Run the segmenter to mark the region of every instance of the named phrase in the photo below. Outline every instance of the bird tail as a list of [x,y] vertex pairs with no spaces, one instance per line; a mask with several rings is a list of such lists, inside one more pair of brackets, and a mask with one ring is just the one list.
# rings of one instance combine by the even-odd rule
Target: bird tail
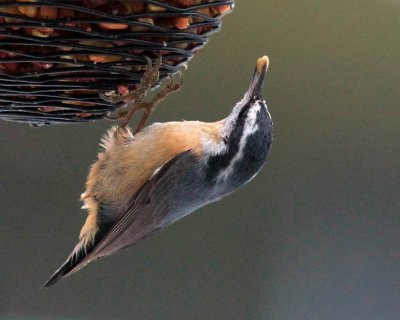
[[42,289],[48,288],[54,285],[57,281],[70,275],[78,271],[84,267],[88,262],[83,262],[84,258],[93,250],[94,244],[88,246],[90,247],[84,245],[83,241],[80,241],[76,246],[73,251],[69,256],[62,266],[56,271],[54,273],[44,284],[41,288]]

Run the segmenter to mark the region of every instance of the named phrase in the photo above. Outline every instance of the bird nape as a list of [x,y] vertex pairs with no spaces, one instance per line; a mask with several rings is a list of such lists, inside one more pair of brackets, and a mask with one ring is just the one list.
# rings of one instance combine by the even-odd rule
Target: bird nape
[[134,134],[126,125],[115,126],[108,131],[102,139],[101,144],[104,150],[98,154],[98,159],[91,167],[86,184],[86,189],[81,198],[88,213],[87,219],[81,230],[79,241],[66,261],[42,287],[49,287],[61,279],[80,270],[89,263],[132,245],[162,229],[199,208],[227,196],[252,179],[259,171],[267,158],[272,141],[273,123],[262,93],[269,62],[265,55],[258,60],[250,86],[243,99],[236,104],[231,112],[225,119],[210,123],[194,121],[155,123]]

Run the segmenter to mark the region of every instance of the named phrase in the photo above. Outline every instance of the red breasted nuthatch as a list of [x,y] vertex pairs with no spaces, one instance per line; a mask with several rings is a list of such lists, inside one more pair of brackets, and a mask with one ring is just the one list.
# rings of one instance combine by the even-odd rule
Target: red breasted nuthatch
[[101,140],[104,151],[98,154],[98,159],[91,168],[86,184],[86,190],[82,196],[88,215],[80,234],[80,240],[67,260],[43,286],[48,288],[60,279],[78,271],[94,260],[110,255],[137,242],[162,229],[199,208],[227,196],[252,179],[259,171],[266,159],[271,145],[273,124],[262,94],[263,87],[269,62],[266,56],[259,59],[249,88],[243,99],[235,105],[230,115],[221,121],[210,123],[191,121],[155,123],[134,135],[126,126],[113,127]]

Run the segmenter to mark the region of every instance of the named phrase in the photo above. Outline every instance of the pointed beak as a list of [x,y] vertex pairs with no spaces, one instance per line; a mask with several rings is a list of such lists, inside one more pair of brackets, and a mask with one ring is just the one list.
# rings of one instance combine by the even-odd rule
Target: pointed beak
[[262,93],[266,76],[267,71],[269,64],[269,58],[266,56],[264,56],[258,59],[255,71],[249,88],[247,92],[246,97],[250,99],[263,99],[263,93]]

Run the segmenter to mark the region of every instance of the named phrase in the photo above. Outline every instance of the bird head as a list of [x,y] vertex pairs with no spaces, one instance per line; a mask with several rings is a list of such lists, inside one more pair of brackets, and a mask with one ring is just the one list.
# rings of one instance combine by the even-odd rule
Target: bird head
[[223,120],[223,124],[221,128],[221,135],[223,139],[218,148],[214,148],[213,154],[208,160],[208,169],[207,178],[211,181],[218,181],[222,182],[228,179],[233,179],[230,184],[232,189],[248,180],[256,174],[267,156],[272,140],[272,120],[267,108],[266,102],[264,101],[262,92],[269,63],[268,56],[264,56],[258,59],[254,73],[249,87],[243,99],[237,103],[228,117]]

